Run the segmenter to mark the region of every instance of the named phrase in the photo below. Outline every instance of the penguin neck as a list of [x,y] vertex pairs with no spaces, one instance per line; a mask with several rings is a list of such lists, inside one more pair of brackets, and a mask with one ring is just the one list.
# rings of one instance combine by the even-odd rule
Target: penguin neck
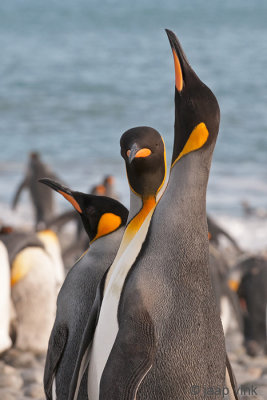
[[[199,150],[188,154],[179,160],[172,168],[169,181],[169,187],[173,201],[176,205],[177,213],[174,217],[179,219],[179,225],[188,225],[189,220],[195,221],[197,223],[200,219],[206,221],[206,194],[210,165],[210,161],[206,163],[205,151]],[[193,225],[191,229],[195,229]]]
[[134,217],[135,217],[142,208],[143,204],[142,200],[142,196],[139,195],[130,188],[130,206],[129,213],[126,226]]
[[150,211],[154,209],[156,205],[156,196],[151,195],[149,196],[140,196],[134,193],[131,189],[130,209],[129,216],[127,222],[127,224],[122,240],[118,253],[116,257],[120,257],[140,228]]
[[[206,189],[208,180],[209,170],[201,152],[193,152],[181,158],[173,167],[171,171],[168,186],[162,199],[164,208],[161,207],[161,201],[159,201],[159,209],[163,214],[164,221],[167,227],[164,233],[164,243],[168,243],[166,250],[170,259],[175,259],[179,260],[179,265],[177,269],[177,263],[172,263],[168,271],[170,275],[171,279],[175,280],[179,276],[180,281],[190,282],[190,287],[194,287],[198,292],[204,290],[201,295],[205,295],[205,290],[210,291],[209,251],[208,234],[206,212]],[[173,242],[173,247],[168,244]],[[203,282],[200,286],[199,282]]]
[[100,255],[104,253],[108,253],[115,252],[114,257],[115,255],[117,250],[123,234],[124,228],[124,226],[120,226],[119,228],[111,232],[106,235],[98,237],[95,241],[93,239],[90,243],[90,246],[88,250],[87,249],[84,254],[88,252],[89,251],[90,255],[92,253],[96,254],[97,252]]
[[156,197],[152,195],[149,196],[142,196],[141,199],[142,206],[132,219],[128,222],[125,233],[126,232],[133,232],[133,236],[138,231],[145,219],[148,214],[156,205]]
[[124,226],[119,226],[118,228],[104,235],[98,236],[99,237],[94,237],[89,243],[89,247],[85,252],[85,253],[89,250],[94,250],[98,251],[98,249],[102,249],[103,251],[107,248],[105,247],[110,247],[110,244],[111,238],[122,235],[122,231],[124,228]]

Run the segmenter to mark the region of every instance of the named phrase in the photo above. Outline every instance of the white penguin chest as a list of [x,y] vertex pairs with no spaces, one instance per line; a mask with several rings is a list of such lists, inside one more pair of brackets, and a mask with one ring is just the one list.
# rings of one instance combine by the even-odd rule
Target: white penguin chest
[[7,350],[11,345],[11,340],[9,336],[10,302],[10,269],[7,250],[2,242],[0,240],[0,314],[1,318],[0,323],[0,352]]
[[150,211],[141,227],[120,258],[116,263],[105,291],[101,307],[99,318],[94,337],[91,349],[88,373],[88,393],[90,400],[99,400],[99,387],[102,374],[116,338],[119,329],[117,316],[119,303],[121,294],[127,275],[134,263],[140,251],[147,234],[148,229],[153,212],[153,210]]

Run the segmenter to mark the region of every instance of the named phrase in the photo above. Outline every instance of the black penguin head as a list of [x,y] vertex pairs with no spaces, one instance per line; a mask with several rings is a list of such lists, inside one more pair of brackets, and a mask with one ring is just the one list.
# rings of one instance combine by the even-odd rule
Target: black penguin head
[[44,178],[39,180],[42,183],[46,184],[59,193],[69,201],[80,215],[85,229],[91,242],[114,231],[123,226],[125,227],[128,216],[128,210],[119,202],[113,199],[104,196],[100,196],[74,191],[48,178]]
[[149,196],[155,196],[162,186],[164,182],[166,174],[166,165],[165,148],[163,140],[159,132],[152,128],[143,126],[130,129],[123,134],[120,141],[121,149],[121,154],[125,161],[128,179],[131,189],[140,196],[148,197]]
[[32,160],[40,160],[40,153],[36,151],[33,151],[35,152],[31,152],[29,155],[29,158]]
[[29,165],[33,167],[37,165],[41,162],[41,160],[39,152],[35,151],[29,154]]
[[215,96],[212,92],[199,78],[191,67],[177,38],[173,32],[166,30],[170,43],[174,58],[175,72],[175,137],[172,161],[172,165],[182,157],[192,151],[200,149],[204,146],[208,148],[211,144],[211,154],[215,144],[219,128],[220,114],[219,106]]

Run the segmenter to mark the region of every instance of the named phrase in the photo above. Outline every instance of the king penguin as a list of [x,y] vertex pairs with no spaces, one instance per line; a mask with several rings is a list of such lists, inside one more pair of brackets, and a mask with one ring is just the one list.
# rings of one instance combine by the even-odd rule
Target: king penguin
[[238,262],[230,272],[229,279],[229,285],[238,295],[241,307],[244,324],[244,343],[248,354],[253,357],[263,352],[267,355],[267,345],[266,340],[267,336],[266,321],[267,291],[267,258],[260,255],[250,255]]
[[[147,230],[151,215],[155,207],[165,188],[166,172],[166,157],[164,141],[159,133],[155,129],[145,126],[141,126],[127,131],[122,135],[120,143],[121,147],[121,154],[125,161],[126,169],[130,190],[130,210],[126,229],[124,233],[122,241],[115,259],[98,289],[95,302],[84,334],[81,348],[77,362],[77,367],[75,370],[75,378],[78,382],[75,398],[78,396],[79,386],[83,374],[87,367],[88,359],[88,353],[90,353],[90,358],[100,360],[100,369],[102,364],[103,360],[98,357],[98,347],[103,345],[104,353],[108,352],[116,334],[116,328],[108,323],[113,320],[113,312],[117,310],[116,307],[112,309],[112,315],[109,316],[105,315],[101,320],[108,325],[108,335],[104,334],[105,338],[101,335],[90,351],[90,346],[91,338],[86,329],[91,329],[90,317],[94,315],[95,309],[101,301],[105,302],[114,301],[118,303],[121,289],[120,284],[125,278],[124,270],[115,293],[115,299],[110,298],[109,291],[110,282],[120,269],[120,265],[126,261],[128,267],[131,265],[133,257],[135,257],[139,250],[142,243],[138,235],[142,238]],[[89,370],[89,381],[96,379],[95,372],[90,370],[92,364],[90,361]],[[92,387],[88,381],[89,393]],[[71,389],[76,389],[76,382]],[[72,398],[73,394],[71,391],[69,398]],[[92,394],[88,393],[91,399]]]
[[54,209],[53,194],[49,189],[42,185],[38,184],[38,179],[46,177],[59,180],[55,173],[51,171],[51,170],[47,165],[43,163],[40,156],[38,152],[33,152],[29,154],[29,160],[27,169],[26,174],[24,178],[18,187],[14,196],[12,204],[12,208],[15,209],[20,197],[21,193],[24,189],[28,189],[30,193],[31,198],[35,212],[35,222],[36,228],[44,228],[48,222],[52,217],[54,213]]
[[56,317],[50,338],[46,361],[44,379],[44,386],[47,399],[67,399],[69,386],[75,365],[79,345],[86,322],[86,317],[92,306],[95,296],[97,286],[103,275],[112,262],[120,244],[129,211],[119,202],[108,197],[91,195],[74,191],[49,179],[41,179],[40,182],[46,184],[62,195],[73,205],[81,219],[90,241],[90,247],[71,269],[66,278],[58,296]]
[[10,313],[10,269],[7,250],[2,242],[0,240],[0,302],[0,317],[1,315],[0,324],[0,354],[10,348],[12,343],[9,335]]
[[15,231],[11,229],[0,234],[0,239],[6,246],[8,253],[11,270],[10,276],[11,286],[11,296],[16,314],[16,336],[15,345],[19,350],[41,353],[46,351],[50,332],[52,328],[56,310],[56,280],[53,262],[35,233]]
[[125,251],[115,269],[102,280],[85,331],[79,354],[78,362],[72,382],[69,399],[76,399],[78,385],[86,355],[85,350],[89,353],[88,394],[89,400],[152,400],[173,399],[194,400],[203,400],[207,398],[206,390],[217,390],[217,399],[222,399],[225,385],[226,356],[223,330],[211,282],[209,267],[209,252],[206,210],[206,191],[212,154],[219,128],[219,106],[212,92],[198,77],[189,64],[175,34],[167,31],[174,57],[176,82],[175,97],[175,133],[171,171],[168,185],[157,205],[147,216],[141,227]]

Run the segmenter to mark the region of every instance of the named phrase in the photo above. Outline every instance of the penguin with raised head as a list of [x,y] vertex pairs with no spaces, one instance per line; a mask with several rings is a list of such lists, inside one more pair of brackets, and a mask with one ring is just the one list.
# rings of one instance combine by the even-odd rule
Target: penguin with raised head
[[[202,83],[190,66],[176,37],[172,32],[167,31],[174,57],[176,77],[175,102],[175,133],[171,171],[168,185],[157,206],[153,208],[124,252],[115,268],[111,268],[100,284],[92,311],[85,330],[71,387],[69,399],[76,399],[80,379],[88,357],[88,396],[90,400],[113,400],[136,399],[140,400],[175,399],[192,400],[196,398],[203,400],[207,398],[206,390],[217,390],[217,398],[222,400],[225,384],[226,356],[223,330],[210,278],[208,234],[206,211],[206,191],[211,159],[219,128],[219,108],[216,98],[208,87]],[[140,173],[147,174],[146,165],[142,164]],[[133,129],[133,139],[137,132]]]
[[9,335],[10,315],[10,269],[7,250],[3,243],[0,240],[0,317],[1,315],[0,324],[0,354],[10,348],[11,344],[11,339]]
[[90,195],[74,191],[49,179],[41,179],[40,181],[55,190],[66,198],[74,207],[80,216],[90,241],[90,248],[76,263],[70,270],[58,295],[56,317],[50,338],[46,361],[44,379],[44,386],[47,399],[67,399],[69,386],[75,365],[79,345],[87,319],[87,315],[90,311],[94,300],[97,286],[103,275],[112,262],[119,247],[128,215],[128,211],[122,204],[115,200],[101,196]]
[[32,202],[35,212],[35,222],[36,228],[45,227],[47,223],[52,217],[54,213],[54,209],[53,194],[49,189],[44,186],[39,184],[38,181],[41,178],[46,177],[59,180],[55,173],[51,171],[51,170],[47,165],[42,162],[39,152],[33,152],[29,154],[29,160],[27,169],[26,174],[24,178],[18,187],[14,196],[12,204],[12,207],[14,210],[18,202],[21,194],[24,189],[28,189],[29,190]]

